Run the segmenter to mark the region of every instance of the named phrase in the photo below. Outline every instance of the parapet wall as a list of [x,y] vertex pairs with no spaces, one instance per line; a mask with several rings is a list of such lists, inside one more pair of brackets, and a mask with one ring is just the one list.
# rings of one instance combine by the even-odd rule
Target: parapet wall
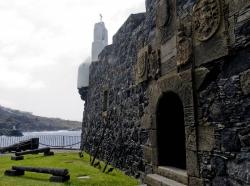
[[[136,62],[138,49],[148,41],[148,35],[149,29],[145,23],[146,17],[145,13],[131,15],[113,38],[113,44],[106,47],[99,56],[99,62],[93,62],[90,68],[90,80],[87,101],[85,105],[85,110],[83,126],[83,145],[86,141],[85,149],[93,155],[106,125],[107,127],[98,158],[107,160],[110,156],[112,164],[132,175],[139,176],[139,171],[144,171],[143,153],[141,145],[145,144],[148,138],[148,132],[140,127],[140,118],[147,103],[145,96],[145,87],[135,85],[135,76],[134,67]],[[108,94],[107,103],[107,109],[103,109],[104,96],[106,90]],[[105,124],[104,117],[102,117],[106,114],[110,115],[107,124]]]

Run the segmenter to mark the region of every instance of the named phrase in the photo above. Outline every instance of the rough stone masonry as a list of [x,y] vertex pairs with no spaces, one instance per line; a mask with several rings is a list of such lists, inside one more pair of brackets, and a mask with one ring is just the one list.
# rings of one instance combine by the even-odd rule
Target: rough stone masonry
[[92,63],[90,67],[89,85],[85,98],[85,109],[83,119],[83,129],[82,146],[89,154],[94,154],[102,133],[106,129],[98,158],[104,160],[111,158],[112,165],[142,180],[149,174],[156,174],[159,166],[175,167],[187,171],[188,185],[192,186],[209,185],[231,186],[250,185],[250,23],[250,0],[146,0],[146,13],[132,14],[113,37],[113,44],[106,46],[99,56],[98,61]]

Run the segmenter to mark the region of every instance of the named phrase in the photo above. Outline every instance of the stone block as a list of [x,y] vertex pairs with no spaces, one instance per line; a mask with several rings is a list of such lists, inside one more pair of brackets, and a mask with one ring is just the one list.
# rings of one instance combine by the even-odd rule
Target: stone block
[[246,70],[248,71],[243,72],[240,76],[241,87],[244,94],[245,95],[249,95],[250,93],[250,70]]
[[151,92],[150,96],[151,94],[151,98],[155,104],[156,103],[157,103],[160,96],[161,96],[162,92],[161,88],[158,86],[158,83],[155,83],[152,87]]
[[[168,61],[169,60],[174,57],[176,56],[176,37],[172,37],[167,43],[161,46],[161,53],[162,63],[167,63]],[[176,63],[175,61],[175,65],[176,67]]]
[[[228,55],[228,37],[225,33],[226,29],[224,18],[224,14],[223,10],[224,4],[220,1],[213,0],[211,1],[206,0],[197,1],[194,7],[193,12],[193,21],[194,41],[194,45],[195,65],[200,66],[205,63],[207,63],[225,56]],[[206,19],[201,19],[201,17],[206,17]]]
[[250,29],[249,24],[250,26],[250,7],[248,6],[247,6],[243,8],[238,12],[238,15],[235,27],[235,34],[236,36],[235,41],[236,39],[235,46],[236,48],[240,48],[249,46],[250,42],[250,34],[249,36]]
[[186,171],[184,170],[172,167],[169,167],[159,166],[156,172],[158,174],[167,178],[183,184],[186,185],[188,184],[188,177]]
[[170,59],[166,62],[162,62],[161,65],[161,76],[172,74],[176,74],[177,72],[176,58],[174,57]]
[[[245,6],[246,5],[245,7],[242,6],[240,11],[239,9],[239,15],[237,20],[238,24],[240,22],[248,21],[246,20],[250,19],[250,7],[248,6],[247,5],[247,2],[245,2]],[[250,5],[249,1],[248,0],[248,5],[249,5]]]
[[[162,94],[162,92],[159,86],[157,85],[159,84],[153,84],[155,85],[151,85],[148,89],[149,99],[149,113],[152,120],[150,121],[154,122],[156,110],[157,109],[157,105],[158,101]],[[156,128],[155,123],[152,123],[152,128],[154,129]]]
[[156,166],[157,164],[158,166],[158,152],[157,148],[152,148],[152,164]]
[[189,177],[189,185],[192,186],[204,186],[203,180],[199,178],[195,177]]
[[194,108],[192,107],[184,107],[184,116],[185,126],[194,126],[195,124],[194,112]]
[[151,129],[157,129],[157,118],[156,114],[152,114],[151,117],[152,124],[151,122],[152,126],[151,124]]
[[186,184],[183,184],[172,179],[170,179],[166,177],[162,176],[158,174],[149,174],[146,176],[145,183],[149,186],[186,186]]
[[199,90],[204,81],[206,77],[209,72],[209,70],[207,68],[203,67],[195,69],[195,78],[196,90]]
[[150,129],[151,127],[151,118],[149,113],[145,113],[141,119],[141,127],[144,129]]
[[161,92],[174,91],[175,91],[179,89],[177,88],[181,86],[181,81],[180,77],[176,74],[170,74],[172,75],[165,76],[158,80],[158,86],[161,91]]
[[158,179],[160,178],[156,178],[155,179],[154,174],[150,174],[148,175],[147,175],[145,179],[145,183],[150,186],[161,186],[162,185],[161,180]]
[[214,38],[210,40],[205,44],[204,43],[196,46],[194,52],[195,50],[195,60],[196,58],[195,65],[198,67],[206,63],[211,62],[224,56],[228,55],[228,51],[227,40],[226,38],[218,37],[214,37]]
[[181,83],[180,86],[178,86],[177,92],[181,99],[182,99],[183,103],[183,107],[194,107],[193,91],[192,84],[191,82],[183,82],[185,83]]
[[186,150],[186,155],[187,173],[189,176],[198,177],[199,177],[200,174],[199,173],[198,155],[196,151],[194,151]]
[[143,156],[145,161],[151,164],[152,162],[153,151],[151,147],[147,146],[143,146]]
[[191,82],[192,80],[192,73],[191,69],[187,70],[186,70],[180,73],[179,74],[183,82]]
[[229,24],[228,32],[229,34],[229,44],[230,46],[234,46],[235,44],[235,17],[233,14],[231,17],[230,16],[228,20]]
[[197,151],[196,134],[196,128],[194,127],[185,127],[186,141],[186,149],[188,150]]
[[161,78],[158,82],[158,86],[163,94],[165,92],[171,91],[177,94],[181,99],[184,107],[191,107],[194,105],[193,100],[193,94],[192,83],[190,82],[183,81],[180,76],[176,74],[172,74],[171,76],[166,76]]
[[155,147],[156,149],[157,145],[157,130],[150,130],[149,132],[149,136],[150,144],[153,146],[151,147]]
[[210,126],[198,126],[198,150],[201,151],[212,151],[215,145],[215,140],[214,127]]

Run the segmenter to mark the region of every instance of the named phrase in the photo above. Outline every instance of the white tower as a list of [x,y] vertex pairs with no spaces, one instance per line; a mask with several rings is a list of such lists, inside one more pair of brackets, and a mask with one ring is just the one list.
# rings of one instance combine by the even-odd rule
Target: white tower
[[100,22],[95,24],[94,29],[94,40],[92,44],[92,61],[97,61],[98,59],[98,55],[100,54],[104,47],[108,45],[108,31],[105,26],[104,22],[102,20],[102,15],[100,15],[101,19]]
[[101,19],[100,22],[95,24],[94,31],[94,40],[92,44],[92,59],[87,60],[79,66],[78,71],[77,87],[82,99],[85,100],[86,100],[87,90],[88,92],[89,80],[89,69],[91,62],[89,61],[98,61],[98,56],[103,49],[104,47],[108,45],[108,32],[103,21],[102,20],[102,15],[100,15]]

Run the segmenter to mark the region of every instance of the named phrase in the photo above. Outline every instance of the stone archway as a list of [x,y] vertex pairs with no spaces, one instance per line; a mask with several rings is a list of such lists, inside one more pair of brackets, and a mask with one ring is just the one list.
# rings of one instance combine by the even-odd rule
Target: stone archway
[[157,141],[158,161],[158,166],[167,166],[174,167],[182,169],[186,169],[186,155],[185,136],[184,111],[182,102],[178,95],[172,92],[166,92],[168,93],[163,93],[158,102],[156,112]]

